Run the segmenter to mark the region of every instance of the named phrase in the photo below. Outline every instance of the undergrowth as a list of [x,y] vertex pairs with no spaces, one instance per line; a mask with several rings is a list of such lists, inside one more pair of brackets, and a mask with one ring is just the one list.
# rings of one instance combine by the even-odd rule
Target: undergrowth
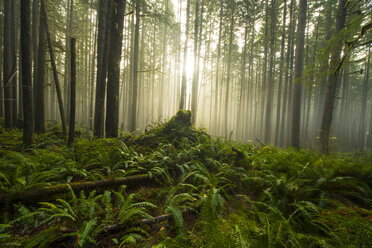
[[[60,128],[50,126],[48,133],[35,136],[35,145],[28,150],[23,150],[20,130],[7,131],[0,127],[0,194],[19,192],[65,183],[94,181],[111,178],[120,178],[132,175],[145,174],[157,179],[161,187],[138,188],[137,192],[129,192],[125,186],[100,192],[95,191],[75,193],[71,190],[67,193],[51,197],[49,201],[26,205],[15,202],[3,206],[0,228],[0,247],[203,247],[372,247],[372,159],[369,154],[331,154],[326,156],[307,150],[287,149],[283,150],[270,146],[258,146],[212,138],[202,130],[196,130],[189,124],[190,112],[180,112],[171,120],[140,135],[125,134],[116,139],[93,139],[89,131],[81,131],[73,147],[67,147]],[[157,216],[171,215],[171,220],[154,221]]]

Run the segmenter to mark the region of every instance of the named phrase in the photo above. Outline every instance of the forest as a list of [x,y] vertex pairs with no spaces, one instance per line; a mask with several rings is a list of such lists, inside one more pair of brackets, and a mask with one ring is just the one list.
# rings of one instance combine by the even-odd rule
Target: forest
[[372,1],[365,0],[0,0],[0,247],[154,247],[235,247],[372,247],[372,101],[370,65],[372,41]]

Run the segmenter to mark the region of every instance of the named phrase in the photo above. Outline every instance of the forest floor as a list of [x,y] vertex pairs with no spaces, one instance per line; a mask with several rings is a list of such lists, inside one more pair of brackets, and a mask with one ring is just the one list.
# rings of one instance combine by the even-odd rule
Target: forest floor
[[20,130],[6,131],[0,124],[0,206],[1,210],[0,247],[212,247],[372,247],[372,158],[368,153],[357,154],[333,153],[325,156],[309,150],[280,149],[270,146],[260,146],[212,138],[204,131],[191,128],[189,111],[180,111],[171,120],[140,135],[122,133],[120,138],[104,139],[94,139],[88,130],[83,129],[72,147],[66,147],[66,140],[58,126],[49,126],[47,134],[35,135],[35,146],[27,149],[22,148],[22,134]]

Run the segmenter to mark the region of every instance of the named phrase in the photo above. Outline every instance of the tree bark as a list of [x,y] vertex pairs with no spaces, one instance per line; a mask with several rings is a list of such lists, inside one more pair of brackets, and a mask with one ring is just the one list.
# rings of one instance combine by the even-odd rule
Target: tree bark
[[[283,79],[284,61],[285,48],[286,28],[286,20],[287,8],[286,1],[284,1],[283,17],[282,26],[283,30],[281,40],[280,64],[279,69],[279,81],[278,90],[277,107],[276,120],[275,139],[275,143],[278,147],[279,143],[280,131],[281,118],[281,114],[285,107],[284,106],[282,110],[281,108],[282,98],[282,83]],[[283,97],[284,101],[283,102],[287,101]]]
[[[230,132],[229,129],[228,125],[228,121],[230,117],[228,116],[229,98],[230,83],[231,73],[231,69],[232,51],[234,36],[234,26],[235,22],[234,13],[234,9],[232,10],[230,27],[229,42],[229,47],[228,54],[227,69],[226,86],[225,101],[224,118],[225,138],[227,139]],[[232,7],[235,8],[235,7],[236,6]]]
[[222,34],[223,14],[223,0],[220,0],[220,4],[219,23],[219,31],[217,48],[217,52],[216,71],[215,88],[214,111],[215,125],[213,126],[214,132],[218,133],[219,123],[218,106],[218,102],[219,80],[220,66],[221,48]]
[[67,134],[65,116],[61,90],[59,82],[57,69],[55,59],[54,50],[52,44],[50,32],[48,24],[48,19],[45,6],[44,0],[41,0],[41,14],[43,17],[44,22],[43,25],[45,25],[45,29],[47,37],[50,58],[53,71],[54,81],[56,88],[57,95],[58,99],[60,114],[62,125],[63,134],[65,135]]
[[190,7],[190,0],[187,0],[186,20],[186,25],[185,36],[186,36],[185,40],[184,53],[183,58],[184,56],[183,65],[181,92],[181,95],[180,100],[179,109],[185,109],[186,101],[186,90],[187,84],[186,86],[187,81],[186,72],[188,48],[189,30]]
[[116,10],[112,12],[111,33],[109,53],[108,70],[107,97],[106,120],[106,137],[118,137],[119,113],[119,92],[120,66],[122,46],[123,27],[124,21],[124,16],[126,4],[126,0],[113,0],[113,7]]
[[35,88],[35,110],[34,114],[35,128],[35,133],[45,133],[46,130],[45,96],[44,92],[45,80],[45,72],[46,50],[46,36],[45,25],[42,24],[46,22],[44,21],[44,15],[40,15],[40,22],[41,24],[39,28],[39,37],[37,67],[37,75],[34,90]]
[[[32,7],[32,42],[33,62],[33,92],[36,93],[37,71],[38,51],[39,30],[39,28],[40,22],[39,24],[40,16],[40,11],[39,0],[33,0]],[[35,105],[36,103],[36,94],[33,94],[33,105],[34,103],[33,109],[37,108],[36,107]]]
[[[324,106],[323,116],[322,121],[320,132],[320,144],[321,152],[326,153],[330,150],[329,143],[330,133],[333,116],[334,105],[336,94],[337,83],[339,75],[339,70],[336,70],[340,62],[340,57],[342,49],[343,43],[343,39],[337,39],[331,49],[331,53],[330,70],[331,74],[327,85],[326,98]],[[346,7],[347,0],[339,0],[337,14],[335,35],[337,36],[341,31],[344,27],[345,23],[346,12],[347,6]]]
[[70,81],[71,86],[70,87],[70,112],[69,127],[68,142],[68,146],[72,145],[74,141],[75,125],[76,100],[76,40],[75,38],[71,38],[70,43],[70,72],[71,72]]
[[[17,1],[12,0],[14,1],[11,1],[11,41],[12,39],[11,48],[11,65],[15,72],[17,69],[17,45],[19,41],[18,40],[18,18],[15,17],[19,16],[19,14],[17,10]],[[17,127],[18,120],[18,116],[17,111],[18,113],[17,102],[17,73],[15,73],[11,83],[12,93],[12,123],[12,127]]]
[[198,82],[197,77],[199,77],[197,69],[198,67],[197,63],[198,57],[198,39],[199,19],[199,0],[196,0],[195,9],[194,31],[194,67],[193,71],[192,88],[192,101],[191,106],[192,118],[191,120],[193,125],[194,125],[196,121],[197,109],[197,104],[198,86]]
[[295,72],[295,80],[293,93],[292,114],[291,137],[291,145],[297,148],[301,147],[300,146],[300,131],[301,109],[302,79],[303,73],[304,51],[304,43],[306,23],[307,0],[300,0],[299,7],[299,11],[297,31],[296,44],[296,49]]
[[95,106],[94,119],[94,136],[99,137],[99,138],[103,136],[103,125],[104,103],[106,87],[106,67],[104,63],[105,51],[105,46],[107,45],[106,34],[107,25],[108,17],[107,19],[108,13],[108,1],[103,0],[99,0],[98,19],[98,29],[97,52],[97,69],[96,92]]
[[361,111],[359,125],[359,137],[358,142],[359,148],[360,150],[364,150],[365,145],[366,131],[366,119],[367,99],[368,93],[369,73],[370,53],[370,48],[369,48],[365,65],[365,77],[363,87],[362,99],[361,106]]
[[136,128],[137,114],[137,104],[138,89],[137,91],[138,85],[138,60],[139,42],[139,38],[140,16],[140,0],[136,0],[136,20],[135,25],[134,40],[133,61],[132,60],[133,66],[133,80],[132,84],[133,88],[132,96],[131,109],[131,115],[129,131],[133,132]]
[[23,110],[24,108],[23,115],[24,122],[23,135],[23,143],[25,147],[30,146],[33,142],[33,134],[34,130],[33,125],[33,108],[32,85],[32,67],[31,44],[31,34],[30,30],[31,25],[30,4],[30,0],[21,0],[21,14],[20,12],[21,19],[21,60],[22,72]]
[[12,76],[11,59],[11,5],[11,1],[4,1],[4,38],[3,61],[3,74],[4,104],[4,115],[5,119],[4,126],[7,130],[8,129],[12,128],[12,99],[11,76]]
[[272,109],[274,89],[274,70],[275,64],[274,66],[275,46],[275,42],[276,14],[276,0],[271,0],[271,10],[270,35],[269,34],[270,41],[270,56],[268,76],[267,89],[266,113],[265,124],[265,136],[264,134],[265,139],[264,139],[266,143],[271,143],[271,127]]
[[[90,90],[90,98],[89,115],[89,126],[90,130],[93,130],[93,111],[94,87],[94,83],[95,65],[96,61],[97,37],[97,26],[95,29],[94,35],[93,52],[91,74],[91,80],[90,85],[91,83]],[[96,22],[97,24],[97,21]]]

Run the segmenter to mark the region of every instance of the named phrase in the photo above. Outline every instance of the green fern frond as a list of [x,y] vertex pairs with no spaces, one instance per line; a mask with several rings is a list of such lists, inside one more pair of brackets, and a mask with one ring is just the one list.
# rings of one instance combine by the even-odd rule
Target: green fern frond
[[44,247],[46,247],[46,245],[50,242],[47,242],[45,241],[54,240],[56,235],[59,235],[59,228],[57,227],[50,227],[40,232],[34,236],[29,240],[26,241],[23,245],[24,248],[29,248],[40,247],[40,244],[44,243]]
[[95,219],[91,219],[93,220],[85,221],[82,226],[78,233],[80,234],[79,242],[78,243],[80,247],[83,247],[88,241],[93,243],[95,234],[94,232],[94,229],[97,223],[97,220]]

